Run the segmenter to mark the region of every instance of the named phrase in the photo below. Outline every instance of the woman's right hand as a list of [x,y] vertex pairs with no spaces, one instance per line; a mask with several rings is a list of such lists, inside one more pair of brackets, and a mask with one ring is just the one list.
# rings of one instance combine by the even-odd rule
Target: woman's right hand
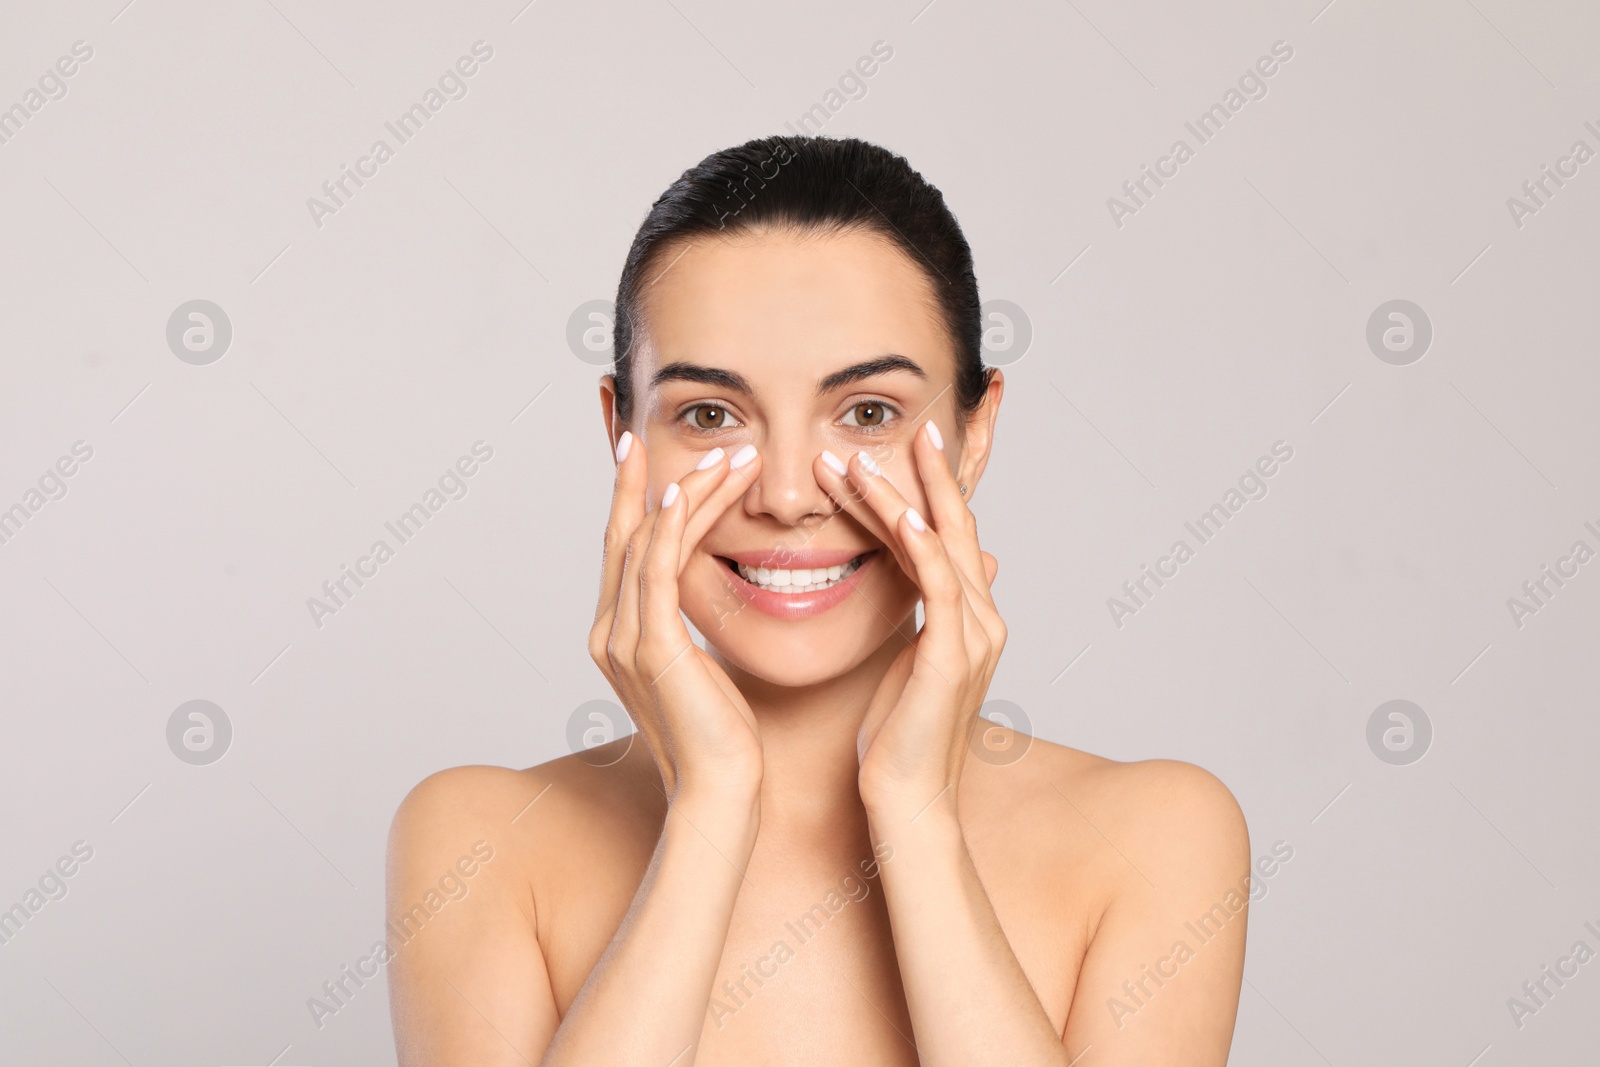
[[680,612],[678,580],[696,545],[731,503],[741,497],[759,473],[761,458],[749,449],[750,458],[736,470],[721,450],[709,466],[694,470],[664,492],[661,505],[650,511],[647,506],[648,464],[643,442],[626,432],[621,439],[613,502],[605,534],[603,570],[599,602],[589,641],[590,654],[617,693],[657,763],[669,803],[692,797],[756,799],[762,776],[762,751],[756,721],[746,701],[720,666],[692,640]]

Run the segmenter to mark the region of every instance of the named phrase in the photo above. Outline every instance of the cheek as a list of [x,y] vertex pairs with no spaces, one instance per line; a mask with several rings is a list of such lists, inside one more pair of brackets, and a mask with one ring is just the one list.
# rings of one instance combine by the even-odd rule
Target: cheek
[[719,561],[703,554],[698,554],[689,563],[679,579],[679,607],[700,632],[709,636],[722,628],[730,620],[744,611],[749,606],[734,590],[732,572]]
[[682,479],[692,472],[703,453],[690,453],[681,449],[658,446],[656,450],[649,450],[649,472],[646,495],[646,502],[649,510],[655,511],[667,486]]

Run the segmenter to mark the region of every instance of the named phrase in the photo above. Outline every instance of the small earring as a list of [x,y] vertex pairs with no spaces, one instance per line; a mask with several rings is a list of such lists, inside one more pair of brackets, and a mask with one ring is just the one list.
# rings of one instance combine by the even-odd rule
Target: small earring
[[968,491],[968,486],[964,483],[959,484],[959,490],[961,495],[965,496]]

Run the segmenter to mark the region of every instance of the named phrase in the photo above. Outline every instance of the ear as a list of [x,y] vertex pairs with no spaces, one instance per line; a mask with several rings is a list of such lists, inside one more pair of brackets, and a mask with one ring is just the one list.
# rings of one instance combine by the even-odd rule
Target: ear
[[617,416],[615,384],[614,374],[605,374],[599,380],[599,393],[607,437],[610,443],[612,456],[615,457],[617,444],[621,434],[626,428]]
[[995,367],[982,402],[967,423],[962,457],[957,472],[958,481],[969,486],[965,500],[970,501],[975,494],[976,487],[985,469],[991,450],[996,422],[1004,388],[1003,372]]

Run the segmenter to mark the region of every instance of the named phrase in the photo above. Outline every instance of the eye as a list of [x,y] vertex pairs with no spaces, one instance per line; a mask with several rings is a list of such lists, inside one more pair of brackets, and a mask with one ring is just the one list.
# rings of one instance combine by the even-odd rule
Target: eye
[[863,429],[877,429],[889,424],[897,413],[893,406],[878,400],[869,400],[856,403],[850,408],[843,420],[845,425]]
[[680,419],[686,419],[692,428],[701,431],[710,432],[742,425],[726,408],[710,403],[699,403],[685,408],[679,415]]

